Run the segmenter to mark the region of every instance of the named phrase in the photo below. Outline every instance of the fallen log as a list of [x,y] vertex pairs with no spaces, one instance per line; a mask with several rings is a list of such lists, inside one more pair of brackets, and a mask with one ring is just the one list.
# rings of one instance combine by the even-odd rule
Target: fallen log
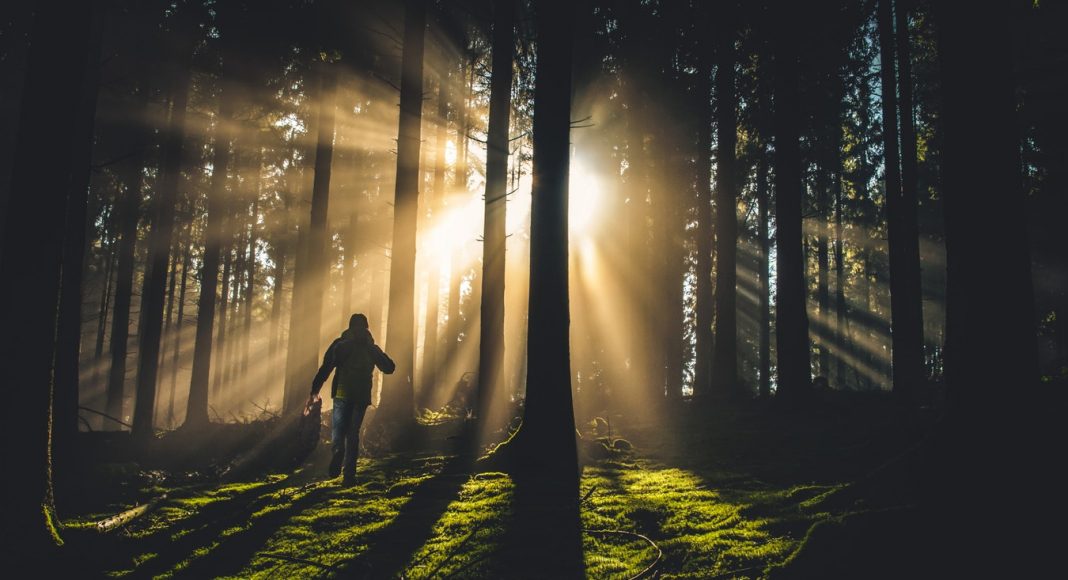
[[121,527],[138,518],[156,509],[167,497],[166,493],[146,503],[132,508],[96,523],[96,528],[98,532],[105,533]]

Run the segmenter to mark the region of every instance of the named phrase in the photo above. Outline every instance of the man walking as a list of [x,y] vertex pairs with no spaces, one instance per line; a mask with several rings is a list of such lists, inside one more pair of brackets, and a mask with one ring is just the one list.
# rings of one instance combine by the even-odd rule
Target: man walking
[[343,474],[342,486],[355,485],[356,462],[359,450],[359,432],[367,408],[371,403],[372,374],[376,367],[386,374],[393,374],[396,364],[376,345],[370,332],[367,317],[357,312],[350,317],[348,329],[327,348],[322,364],[313,381],[307,407],[320,400],[319,393],[328,376],[336,369],[331,388],[331,397],[333,401],[332,456],[328,473],[331,478]]

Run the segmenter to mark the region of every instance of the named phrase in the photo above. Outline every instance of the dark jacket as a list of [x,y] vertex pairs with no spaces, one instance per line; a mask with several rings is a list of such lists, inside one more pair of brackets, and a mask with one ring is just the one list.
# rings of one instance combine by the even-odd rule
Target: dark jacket
[[[369,332],[363,331],[363,336],[359,336],[347,329],[339,338],[334,340],[326,351],[323,361],[312,383],[311,394],[315,395],[319,393],[328,376],[358,349],[365,349],[375,367],[386,374],[392,374],[396,367],[394,362],[375,344]],[[353,385],[346,384],[345,388],[352,394],[355,402],[371,404],[371,381],[370,370],[366,378]],[[338,373],[336,373],[332,382],[331,397],[335,397],[338,387]]]

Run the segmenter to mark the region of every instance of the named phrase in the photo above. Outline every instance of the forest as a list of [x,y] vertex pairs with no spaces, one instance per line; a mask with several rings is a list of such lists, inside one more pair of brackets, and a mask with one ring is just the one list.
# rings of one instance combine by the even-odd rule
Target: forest
[[5,576],[59,578],[1027,578],[1059,575],[1064,499],[1061,459],[1068,378],[1068,3],[1058,0],[79,0],[13,0],[0,9],[0,381],[11,400],[2,405],[5,472],[1,549]]

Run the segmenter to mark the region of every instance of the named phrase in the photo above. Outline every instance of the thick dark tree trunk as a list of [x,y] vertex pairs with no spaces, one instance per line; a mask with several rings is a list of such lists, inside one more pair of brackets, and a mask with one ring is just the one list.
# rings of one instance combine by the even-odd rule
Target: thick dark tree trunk
[[[947,265],[947,337],[945,370],[952,411],[978,425],[986,424],[996,438],[1015,420],[1024,418],[1015,412],[1034,401],[1029,392],[1036,388],[1038,373],[1034,304],[1020,171],[1019,136],[1016,129],[1009,26],[1003,19],[1008,13],[1008,2],[995,3],[1001,10],[971,10],[968,21],[960,21],[947,12],[938,13],[944,106],[944,200]],[[988,425],[990,416],[1003,417],[1009,421]],[[997,264],[997,275],[991,275],[990,264]],[[991,224],[997,225],[997,235],[991,235]],[[1013,384],[1015,393],[1004,390]]]
[[[0,326],[3,330],[0,348],[0,368],[4,369],[5,384],[18,386],[19,402],[5,406],[3,421],[6,459],[19,473],[5,482],[5,491],[14,501],[7,502],[0,540],[16,569],[36,569],[24,565],[54,565],[54,549],[58,541],[52,495],[50,428],[54,353],[67,199],[70,189],[70,162],[81,144],[70,128],[78,126],[78,114],[93,3],[41,3],[36,4],[27,63],[23,103],[17,131],[2,246],[6,248],[0,267]],[[57,170],[55,161],[62,160],[63,169]]]
[[503,394],[504,322],[505,297],[507,176],[509,152],[509,125],[513,68],[515,4],[513,0],[499,0],[495,3],[492,71],[487,149],[481,306],[477,415],[483,430],[488,427],[489,415],[495,397]]
[[[935,457],[932,504],[961,532],[956,545],[968,547],[952,555],[966,558],[977,549],[1010,557],[983,558],[983,574],[999,576],[1039,576],[1053,564],[1054,538],[992,538],[988,529],[1039,525],[1060,489],[1059,466],[1049,460],[1061,450],[1063,394],[1039,381],[1035,306],[1028,241],[1012,64],[1011,2],[999,1],[973,7],[949,3],[935,3],[942,76],[943,180],[946,256],[946,324],[945,377],[948,400],[948,418],[941,455]],[[1019,497],[1019,507],[990,517],[974,509],[976,504],[999,493]],[[1038,556],[1022,560],[1016,555],[1033,553]]]
[[426,22],[426,0],[407,0],[406,5],[398,138],[398,151],[394,206],[394,225],[391,251],[387,340],[387,350],[396,362],[397,372],[385,378],[379,414],[383,418],[402,427],[409,425],[414,421],[414,392],[413,387],[415,339],[415,275],[416,233],[420,175],[419,169],[423,88],[423,59]]
[[525,468],[565,487],[577,485],[576,445],[570,368],[568,272],[568,183],[570,156],[569,140],[573,37],[570,11],[555,3],[547,2],[537,6],[538,46],[533,133],[534,155],[532,197],[527,389],[521,435],[526,441],[522,446]]
[[153,427],[166,281],[167,268],[174,226],[178,189],[181,178],[181,168],[186,112],[190,83],[189,51],[184,48],[185,42],[178,42],[182,47],[178,48],[171,77],[172,95],[170,118],[163,147],[160,181],[155,201],[154,220],[149,235],[149,261],[141,307],[142,325],[139,334],[139,352],[136,399],[133,420],[133,437],[143,441],[153,436]]
[[717,120],[717,186],[715,190],[717,212],[716,219],[716,330],[712,382],[712,391],[719,396],[729,396],[734,394],[738,386],[737,337],[737,248],[738,230],[736,206],[737,188],[735,150],[737,139],[735,80],[734,32],[733,15],[725,9],[720,16],[719,63],[716,82]]
[[879,32],[880,40],[885,171],[890,269],[891,324],[893,391],[901,401],[911,401],[923,378],[922,333],[922,308],[920,290],[917,220],[914,184],[911,205],[902,193],[898,135],[897,103],[894,55],[895,50],[892,0],[879,0]]
[[[212,160],[213,168],[212,177],[206,203],[207,219],[200,279],[195,340],[188,401],[184,426],[194,428],[208,424],[208,400],[219,272],[220,251],[223,244],[227,206],[226,195],[226,180],[231,157],[230,149],[233,138],[229,124],[233,115],[233,97],[228,94],[233,85],[224,84],[219,102],[219,113],[216,121]],[[224,78],[228,71],[224,70]]]
[[77,453],[75,447],[78,430],[79,377],[82,329],[82,287],[84,259],[86,254],[87,219],[95,117],[98,91],[102,28],[102,20],[98,14],[92,26],[90,46],[86,59],[77,118],[72,137],[74,146],[69,165],[70,176],[64,229],[65,235],[62,261],[61,284],[55,357],[52,432],[53,458],[53,476],[61,498],[77,487],[76,474]]
[[808,389],[811,378],[804,270],[804,255],[802,249],[802,207],[803,191],[799,139],[801,118],[797,51],[799,44],[797,27],[799,7],[788,0],[779,0],[776,18],[778,22],[775,44],[775,108],[774,112],[776,163],[777,287],[776,329],[778,392],[787,397],[801,395]]

